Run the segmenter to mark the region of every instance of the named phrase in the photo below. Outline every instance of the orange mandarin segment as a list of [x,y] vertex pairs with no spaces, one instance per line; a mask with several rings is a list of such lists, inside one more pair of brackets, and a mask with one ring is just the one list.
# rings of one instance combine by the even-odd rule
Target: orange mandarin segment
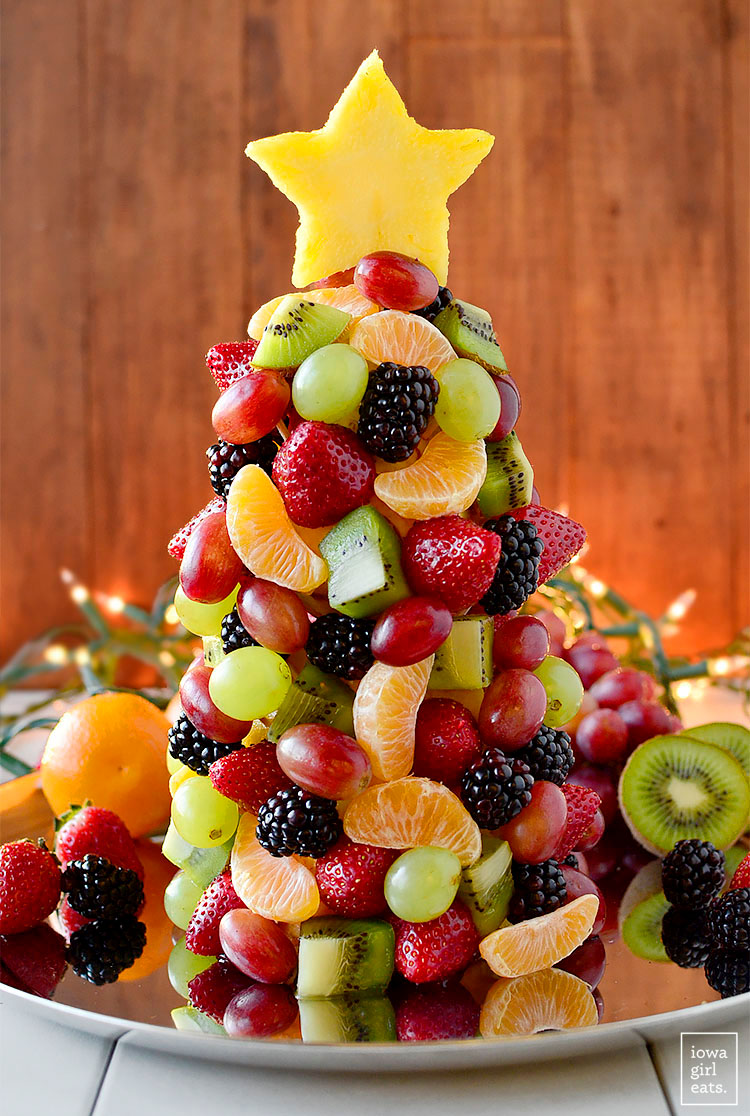
[[441,431],[429,441],[423,454],[419,459],[397,471],[381,473],[375,480],[375,493],[392,510],[407,519],[422,520],[464,511],[474,502],[486,476],[487,461],[484,441],[462,444]]
[[231,855],[232,883],[238,895],[248,908],[260,916],[280,922],[302,922],[314,916],[319,908],[319,892],[313,872],[303,863],[293,857],[274,857],[259,844],[255,836],[257,820],[251,813],[245,813],[241,817]]
[[598,1022],[598,1013],[595,999],[585,982],[564,971],[551,968],[509,980],[499,979],[488,993],[480,1012],[480,1033],[484,1039],[531,1035],[544,1030],[563,1030],[593,1026]]
[[480,944],[480,954],[498,976],[517,977],[545,969],[566,957],[589,937],[598,911],[599,901],[596,895],[586,894],[550,913],[512,925],[502,927],[484,938]]
[[[378,304],[361,294],[355,285],[339,287],[316,289],[304,292],[304,297],[307,301],[316,302],[332,306],[349,314],[351,319],[338,341],[346,340],[350,332],[362,318],[377,313],[380,309]],[[249,336],[257,340],[261,339],[265,327],[274,312],[287,295],[283,295],[272,299],[261,306],[253,315],[248,324],[247,331]]]
[[445,785],[423,778],[407,777],[369,788],[352,800],[344,816],[344,832],[355,842],[396,849],[408,849],[424,846],[447,848],[454,852],[465,867],[473,863],[481,856],[481,837],[479,829],[458,798]]
[[425,366],[433,373],[455,358],[455,352],[445,337],[432,323],[417,315],[396,310],[386,310],[376,315],[362,319],[351,332],[348,343],[373,364],[389,362],[407,366]]
[[302,593],[308,593],[326,581],[328,572],[326,563],[300,536],[288,516],[281,496],[269,477],[258,465],[246,465],[236,475],[229,490],[226,517],[227,527],[233,547],[247,568],[257,576]]
[[419,707],[425,695],[435,655],[415,664],[403,667],[391,666],[383,662],[376,662],[366,673],[359,684],[353,707],[355,734],[358,742],[369,756],[375,778],[384,781],[400,778],[409,774],[413,764],[416,719]]

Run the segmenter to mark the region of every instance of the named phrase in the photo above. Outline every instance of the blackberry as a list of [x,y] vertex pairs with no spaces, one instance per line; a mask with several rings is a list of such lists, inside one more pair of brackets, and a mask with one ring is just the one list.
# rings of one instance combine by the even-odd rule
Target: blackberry
[[258,646],[257,642],[249,633],[243,625],[236,607],[223,617],[221,625],[221,635],[223,651],[227,654],[242,647]]
[[131,914],[113,918],[98,919],[87,924],[72,934],[68,947],[68,958],[74,971],[80,977],[96,985],[112,983],[141,956],[146,940],[146,927]]
[[259,811],[256,834],[258,842],[275,857],[298,855],[316,858],[322,857],[341,837],[343,830],[335,802],[312,794],[294,784],[290,789],[280,791],[267,800]]
[[118,867],[105,858],[94,854],[86,854],[82,859],[70,862],[65,868],[62,878],[62,890],[66,892],[69,904],[75,911],[89,919],[111,918],[127,915],[134,915],[144,901],[144,890],[142,881],[133,869]]
[[707,928],[705,910],[694,911],[684,910],[671,906],[664,915],[662,921],[661,936],[665,952],[671,961],[683,968],[696,968],[704,965],[711,949]]
[[567,889],[564,875],[557,860],[550,859],[537,864],[529,864],[513,863],[512,871],[515,889],[509,906],[508,917],[511,922],[518,922],[543,915],[559,908],[565,903],[567,896]]
[[390,463],[407,459],[416,448],[434,412],[440,385],[425,366],[403,366],[388,362],[380,364],[371,374],[360,408],[357,432],[367,450]]
[[579,870],[579,862],[577,857],[575,853],[570,853],[562,859],[559,863],[563,865],[575,868],[577,870]]
[[539,563],[544,544],[538,537],[534,524],[505,515],[499,518],[486,521],[484,527],[497,533],[502,538],[502,553],[490,588],[480,602],[489,615],[504,614],[520,608],[537,587]]
[[707,916],[709,932],[715,946],[746,950],[750,949],[750,887],[732,889],[709,905]]
[[243,746],[242,742],[225,743],[213,740],[195,728],[183,712],[168,733],[170,755],[184,764],[200,775],[207,775],[211,764],[216,760]]
[[448,306],[453,299],[453,293],[446,287],[439,287],[438,293],[434,301],[422,308],[413,311],[413,313],[426,319],[432,322],[439,313]]
[[500,749],[490,748],[465,771],[461,779],[461,799],[472,817],[481,828],[495,829],[509,822],[530,802],[534,778],[526,764],[514,757],[508,759]]
[[247,464],[258,464],[270,476],[274,458],[280,444],[274,435],[269,434],[255,442],[241,445],[231,444],[220,439],[206,450],[210,481],[213,488],[217,495],[225,499],[235,475]]
[[332,612],[317,619],[311,625],[305,651],[310,662],[324,672],[351,680],[361,679],[374,662],[370,647],[374,621],[366,619],[356,619]]
[[727,998],[750,991],[750,951],[739,949],[714,949],[710,953],[706,962],[704,971],[708,984],[721,994],[722,998]]
[[570,737],[565,731],[551,728],[543,724],[530,742],[513,754],[516,758],[522,760],[529,768],[535,780],[544,780],[562,786],[574,764],[574,757]]
[[662,886],[667,901],[677,908],[692,909],[704,906],[716,896],[725,883],[725,855],[709,842],[696,839],[685,839],[677,842],[662,861]]

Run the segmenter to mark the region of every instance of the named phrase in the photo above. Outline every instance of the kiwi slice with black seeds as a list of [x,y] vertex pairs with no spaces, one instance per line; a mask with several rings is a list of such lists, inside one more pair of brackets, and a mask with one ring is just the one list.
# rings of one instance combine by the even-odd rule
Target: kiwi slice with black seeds
[[389,1000],[384,996],[348,994],[336,997],[312,999],[300,999],[299,1004],[302,1040],[307,1043],[335,1043],[388,1042],[396,1040],[396,1027],[394,1010]]
[[474,360],[484,366],[488,371],[500,374],[508,372],[507,364],[496,338],[491,317],[486,311],[467,302],[455,299],[434,319],[434,324],[446,337],[460,356]]
[[714,722],[704,725],[691,727],[684,730],[680,735],[686,737],[715,745],[732,754],[740,764],[747,777],[750,778],[750,730],[739,724],[720,722]]
[[627,887],[620,902],[618,913],[618,927],[621,938],[627,947],[635,956],[650,961],[665,962],[669,960],[661,940],[661,928],[663,916],[670,906],[662,890],[661,879],[661,860],[654,860],[639,870]]
[[299,295],[287,295],[274,312],[266,325],[252,360],[252,366],[271,369],[283,369],[296,368],[314,351],[335,341],[350,321],[350,315],[334,307],[310,301]]
[[527,506],[531,502],[534,478],[533,469],[515,432],[511,432],[500,441],[487,444],[487,474],[478,494],[477,500],[480,512],[486,517],[497,517]]
[[338,996],[350,993],[382,993],[390,981],[394,970],[395,938],[393,928],[387,921],[376,919],[348,919],[332,917],[322,917],[309,920],[302,924],[300,932],[297,993],[299,999]]
[[646,848],[658,855],[665,855],[678,840],[694,838],[711,842],[719,849],[727,848],[735,843],[744,830],[750,808],[750,785],[738,761],[728,752],[711,744],[677,735],[655,737],[641,745],[632,753],[620,778],[619,797],[622,813],[635,838]]

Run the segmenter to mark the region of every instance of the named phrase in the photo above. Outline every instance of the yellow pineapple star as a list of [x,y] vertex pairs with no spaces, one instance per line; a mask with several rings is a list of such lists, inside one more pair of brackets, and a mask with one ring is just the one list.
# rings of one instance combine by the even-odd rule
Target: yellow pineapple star
[[448,266],[448,198],[473,172],[492,147],[494,136],[477,129],[431,130],[420,126],[409,116],[400,95],[387,76],[377,50],[364,61],[334,107],[324,127],[311,133],[292,132],[253,141],[245,151],[296,206],[300,216],[292,281],[298,287],[350,267],[368,252],[389,249],[417,258],[431,268],[442,285],[446,282]]

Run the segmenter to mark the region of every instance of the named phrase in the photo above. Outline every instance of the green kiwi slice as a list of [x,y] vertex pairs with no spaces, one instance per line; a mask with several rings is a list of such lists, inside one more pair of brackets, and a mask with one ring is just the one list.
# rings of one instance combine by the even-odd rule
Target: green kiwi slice
[[683,731],[680,735],[689,738],[712,744],[732,754],[740,764],[747,777],[750,778],[750,730],[739,724],[719,722],[715,722],[704,725],[691,727]]
[[474,360],[483,365],[488,371],[501,374],[509,371],[496,337],[491,317],[486,311],[467,302],[455,299],[434,319],[434,324],[446,337],[460,356]]
[[468,908],[480,935],[484,937],[498,928],[507,916],[508,907],[514,888],[512,873],[512,856],[510,847],[506,841],[482,834],[482,855],[472,866],[464,868],[457,895]]
[[487,474],[477,497],[479,508],[482,514],[487,517],[501,516],[518,508],[526,507],[531,501],[534,478],[532,467],[515,432],[511,432],[499,442],[487,444]]
[[664,855],[678,840],[692,838],[710,841],[721,850],[734,844],[744,830],[750,808],[750,785],[738,761],[729,753],[713,745],[681,736],[656,736],[639,746],[630,757],[620,778],[619,796],[622,813],[635,838],[645,847],[658,855]]
[[299,1003],[301,1032],[303,1041],[309,1043],[335,1043],[390,1042],[396,1040],[395,1013],[389,1000],[383,996],[349,994],[337,997],[312,999],[301,999]]
[[175,1008],[171,1012],[171,1018],[176,1029],[185,1031],[202,1032],[219,1035],[227,1035],[223,1026],[190,1005]]
[[400,556],[401,542],[394,528],[384,516],[369,504],[351,511],[320,541],[320,552],[328,564],[329,570],[328,594],[331,606],[341,613],[356,618],[366,617],[380,612],[393,603],[409,595],[409,589],[402,571]]
[[486,688],[492,677],[493,645],[494,628],[492,618],[485,616],[454,617],[453,627],[446,640],[436,651],[434,664],[429,681],[429,688],[435,690],[473,690]]
[[342,681],[321,671],[312,664],[307,664],[287,692],[269,728],[268,739],[275,743],[287,729],[303,723],[330,725],[354,737],[353,712],[354,694]]
[[265,327],[252,361],[253,366],[271,369],[297,368],[314,351],[333,342],[342,332],[350,320],[350,315],[334,307],[310,301],[299,295],[288,295],[282,301],[272,315]]
[[348,919],[332,917],[312,918],[303,924],[300,933],[297,992],[299,999],[338,996],[348,993],[383,992],[390,981],[394,967],[395,939],[393,927],[382,919]]
[[623,921],[621,929],[622,939],[629,950],[637,957],[654,962],[669,962],[668,958],[661,939],[661,927],[663,918],[670,905],[661,891],[638,903]]
[[726,891],[733,876],[741,862],[748,853],[748,849],[740,843],[725,851],[725,884],[722,892]]

